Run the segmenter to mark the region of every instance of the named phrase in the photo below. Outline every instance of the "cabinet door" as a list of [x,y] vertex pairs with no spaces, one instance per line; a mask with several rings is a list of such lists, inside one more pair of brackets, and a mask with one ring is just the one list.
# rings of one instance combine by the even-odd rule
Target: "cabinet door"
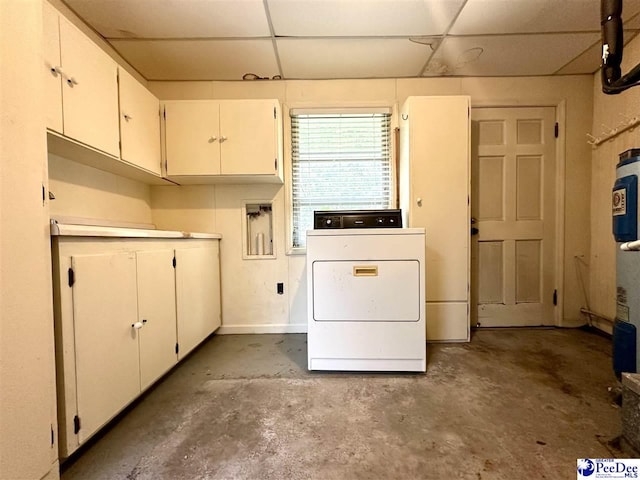
[[165,128],[166,168],[168,176],[189,175],[216,175],[220,173],[219,113],[217,102],[207,101],[179,101],[165,103]]
[[177,362],[177,356],[175,351],[176,337],[175,280],[173,264],[173,249],[136,252],[137,269],[138,321],[144,325],[139,331],[141,389],[144,390],[169,369]]
[[55,9],[47,2],[43,2],[43,50],[45,73],[45,105],[46,127],[59,133],[63,133],[62,87],[61,68],[60,40],[59,27],[59,15]]
[[75,275],[75,282],[73,286],[73,302],[77,395],[77,414],[80,420],[79,443],[83,442],[108,421],[140,393],[140,384],[137,335],[132,326],[137,320],[136,275],[135,253],[120,253],[115,254],[72,256],[72,265]]
[[176,262],[176,297],[179,358],[182,358],[205,338],[220,326],[220,280],[218,246],[217,242],[210,247],[179,249],[175,250]]
[[234,100],[220,102],[220,127],[221,141],[221,174],[263,174],[276,175],[278,170],[278,150],[276,121],[277,101],[271,100]]
[[136,79],[123,69],[119,68],[120,133],[121,141],[121,159],[159,175],[161,174],[160,129],[159,102],[157,98],[142,85]]
[[470,228],[469,193],[470,158],[469,153],[469,106],[467,97],[415,97],[410,111],[411,133],[411,190],[413,194],[411,216],[411,227],[425,227],[427,232],[426,269],[427,301],[468,301],[470,264],[469,259]]
[[60,34],[61,56],[66,78],[63,85],[64,123],[64,134],[69,137],[112,155],[119,156],[118,98],[117,85],[117,65],[112,59],[66,19],[60,16]]

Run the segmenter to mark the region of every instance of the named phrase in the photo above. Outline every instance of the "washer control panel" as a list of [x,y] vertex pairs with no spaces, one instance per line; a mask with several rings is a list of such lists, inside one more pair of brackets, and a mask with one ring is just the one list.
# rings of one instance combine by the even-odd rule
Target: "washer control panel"
[[358,228],[402,228],[401,210],[397,209],[390,209],[386,210],[355,210],[333,211],[314,211],[314,229],[335,229]]

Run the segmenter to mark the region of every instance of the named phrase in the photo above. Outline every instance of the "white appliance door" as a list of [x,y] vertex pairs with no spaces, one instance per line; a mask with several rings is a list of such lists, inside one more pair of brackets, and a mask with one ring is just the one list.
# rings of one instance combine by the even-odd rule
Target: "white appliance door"
[[418,260],[382,260],[378,261],[313,261],[313,320],[318,321],[404,322],[417,322],[420,317],[420,266]]

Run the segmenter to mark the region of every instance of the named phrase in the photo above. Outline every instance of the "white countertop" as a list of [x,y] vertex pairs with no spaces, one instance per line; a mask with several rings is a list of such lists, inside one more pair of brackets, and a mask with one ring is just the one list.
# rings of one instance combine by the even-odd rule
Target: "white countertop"
[[160,230],[153,229],[131,228],[89,225],[59,223],[53,219],[51,222],[51,236],[106,237],[135,238],[182,238],[205,239],[220,239],[223,237],[219,234]]

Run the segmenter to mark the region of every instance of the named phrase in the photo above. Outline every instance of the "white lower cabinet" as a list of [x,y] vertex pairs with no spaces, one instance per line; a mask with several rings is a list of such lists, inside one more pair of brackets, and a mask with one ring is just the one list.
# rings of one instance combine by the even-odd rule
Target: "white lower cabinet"
[[56,351],[58,386],[58,409],[60,440],[60,457],[65,459],[171,368],[190,351],[220,326],[220,285],[218,240],[114,239],[62,237],[53,237]]
[[75,345],[75,371],[77,395],[77,414],[72,417],[79,443],[82,443],[140,393],[140,380],[138,360],[138,344],[137,333],[133,326],[137,320],[136,265],[134,252],[98,255],[80,255],[71,257],[72,275],[79,280],[73,283],[73,321]]
[[214,243],[209,248],[193,249],[176,249],[175,253],[176,263],[176,289],[177,309],[178,353],[180,360],[204,339],[221,325],[220,303],[220,275],[211,275],[211,271],[220,271],[218,243]]
[[143,391],[168,370],[176,363],[176,312],[175,279],[173,266],[174,250],[165,250],[136,252],[137,274],[138,320],[142,326],[138,331],[139,353],[140,363],[140,386]]

